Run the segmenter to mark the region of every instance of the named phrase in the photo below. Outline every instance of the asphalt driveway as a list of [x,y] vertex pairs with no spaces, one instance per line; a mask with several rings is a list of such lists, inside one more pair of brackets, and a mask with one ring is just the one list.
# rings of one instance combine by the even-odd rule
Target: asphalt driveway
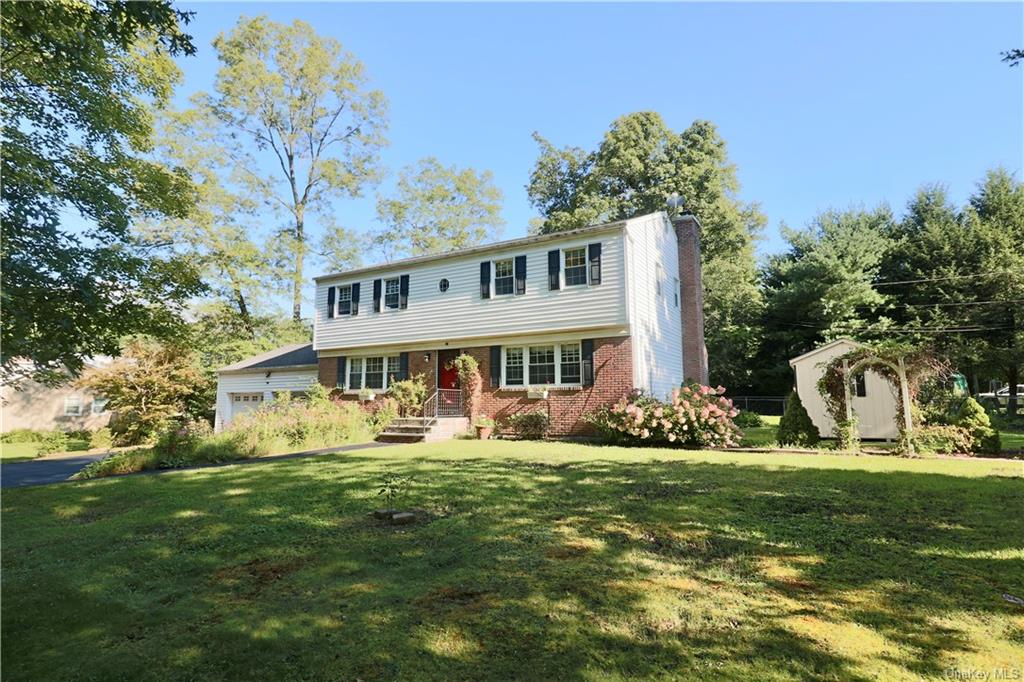
[[0,487],[6,488],[62,482],[92,462],[102,459],[110,453],[104,452],[93,454],[71,454],[66,456],[43,458],[27,461],[0,464]]

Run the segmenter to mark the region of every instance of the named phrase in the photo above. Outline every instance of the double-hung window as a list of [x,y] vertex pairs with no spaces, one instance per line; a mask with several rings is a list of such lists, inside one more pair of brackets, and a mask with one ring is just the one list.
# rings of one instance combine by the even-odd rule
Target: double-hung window
[[400,305],[400,278],[385,280],[384,305],[385,309],[399,309]]
[[365,359],[365,384],[366,388],[383,390],[385,386],[384,365],[385,361],[383,357],[369,357]]
[[337,315],[351,315],[352,297],[352,289],[351,285],[337,286]]
[[505,384],[512,386],[522,386],[524,383],[524,350],[522,347],[512,348],[505,348]]
[[360,390],[363,386],[362,380],[363,376],[363,358],[349,358],[349,379],[348,388],[351,390]]
[[564,262],[564,280],[566,286],[587,285],[587,266],[586,247],[579,247],[577,248],[569,248],[563,250]]
[[356,392],[364,388],[379,391],[387,390],[392,383],[400,378],[401,368],[400,355],[387,356],[353,357],[348,358],[348,390]]
[[106,407],[108,402],[108,398],[94,398],[91,405],[91,411],[93,415],[97,415],[101,414],[106,411]]
[[577,342],[565,342],[563,343],[516,347],[504,347],[503,352],[503,386],[518,386],[578,385],[582,384],[582,357],[581,344]]
[[514,263],[513,259],[506,259],[502,260],[494,261],[494,292],[495,296],[511,295],[514,293]]

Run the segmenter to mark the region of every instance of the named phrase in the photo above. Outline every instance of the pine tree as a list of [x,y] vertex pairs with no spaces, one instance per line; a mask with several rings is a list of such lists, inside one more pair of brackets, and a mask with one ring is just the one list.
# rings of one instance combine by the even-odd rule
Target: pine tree
[[803,447],[814,447],[820,440],[820,434],[818,429],[814,424],[802,403],[797,391],[793,390],[790,394],[784,414],[780,420],[777,435],[779,445],[795,445]]

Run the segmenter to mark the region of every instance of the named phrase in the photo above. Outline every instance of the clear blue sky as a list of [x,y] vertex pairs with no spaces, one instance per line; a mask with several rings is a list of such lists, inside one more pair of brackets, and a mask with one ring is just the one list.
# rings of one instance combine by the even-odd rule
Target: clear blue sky
[[[1024,168],[1024,67],[1010,68],[999,60],[999,51],[1024,46],[1024,3],[836,4],[475,4],[183,3],[179,7],[197,12],[190,29],[200,52],[180,61],[186,76],[180,96],[211,87],[217,64],[209,41],[244,15],[266,14],[276,21],[306,20],[319,32],[336,38],[365,63],[373,86],[383,90],[390,102],[390,145],[382,159],[392,171],[429,154],[454,164],[492,170],[505,196],[506,237],[522,236],[532,215],[524,187],[537,152],[530,135],[537,130],[554,142],[593,148],[614,117],[638,110],[656,110],[678,131],[700,117],[717,123],[739,172],[743,199],[760,202],[769,219],[761,253],[780,251],[779,223],[802,227],[820,209],[888,202],[898,211],[921,183],[946,182],[955,200],[962,203],[987,169],[1001,164],[1019,176]],[[338,222],[359,230],[374,228],[373,191],[367,199],[338,202]]]

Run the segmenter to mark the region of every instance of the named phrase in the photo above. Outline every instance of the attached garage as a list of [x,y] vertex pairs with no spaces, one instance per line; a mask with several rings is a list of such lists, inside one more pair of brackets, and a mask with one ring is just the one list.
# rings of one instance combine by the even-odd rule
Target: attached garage
[[317,379],[317,357],[310,343],[288,345],[219,369],[215,425],[215,430],[219,431],[226,427],[237,416],[254,410],[271,401],[279,394],[286,391],[296,394],[303,394]]

